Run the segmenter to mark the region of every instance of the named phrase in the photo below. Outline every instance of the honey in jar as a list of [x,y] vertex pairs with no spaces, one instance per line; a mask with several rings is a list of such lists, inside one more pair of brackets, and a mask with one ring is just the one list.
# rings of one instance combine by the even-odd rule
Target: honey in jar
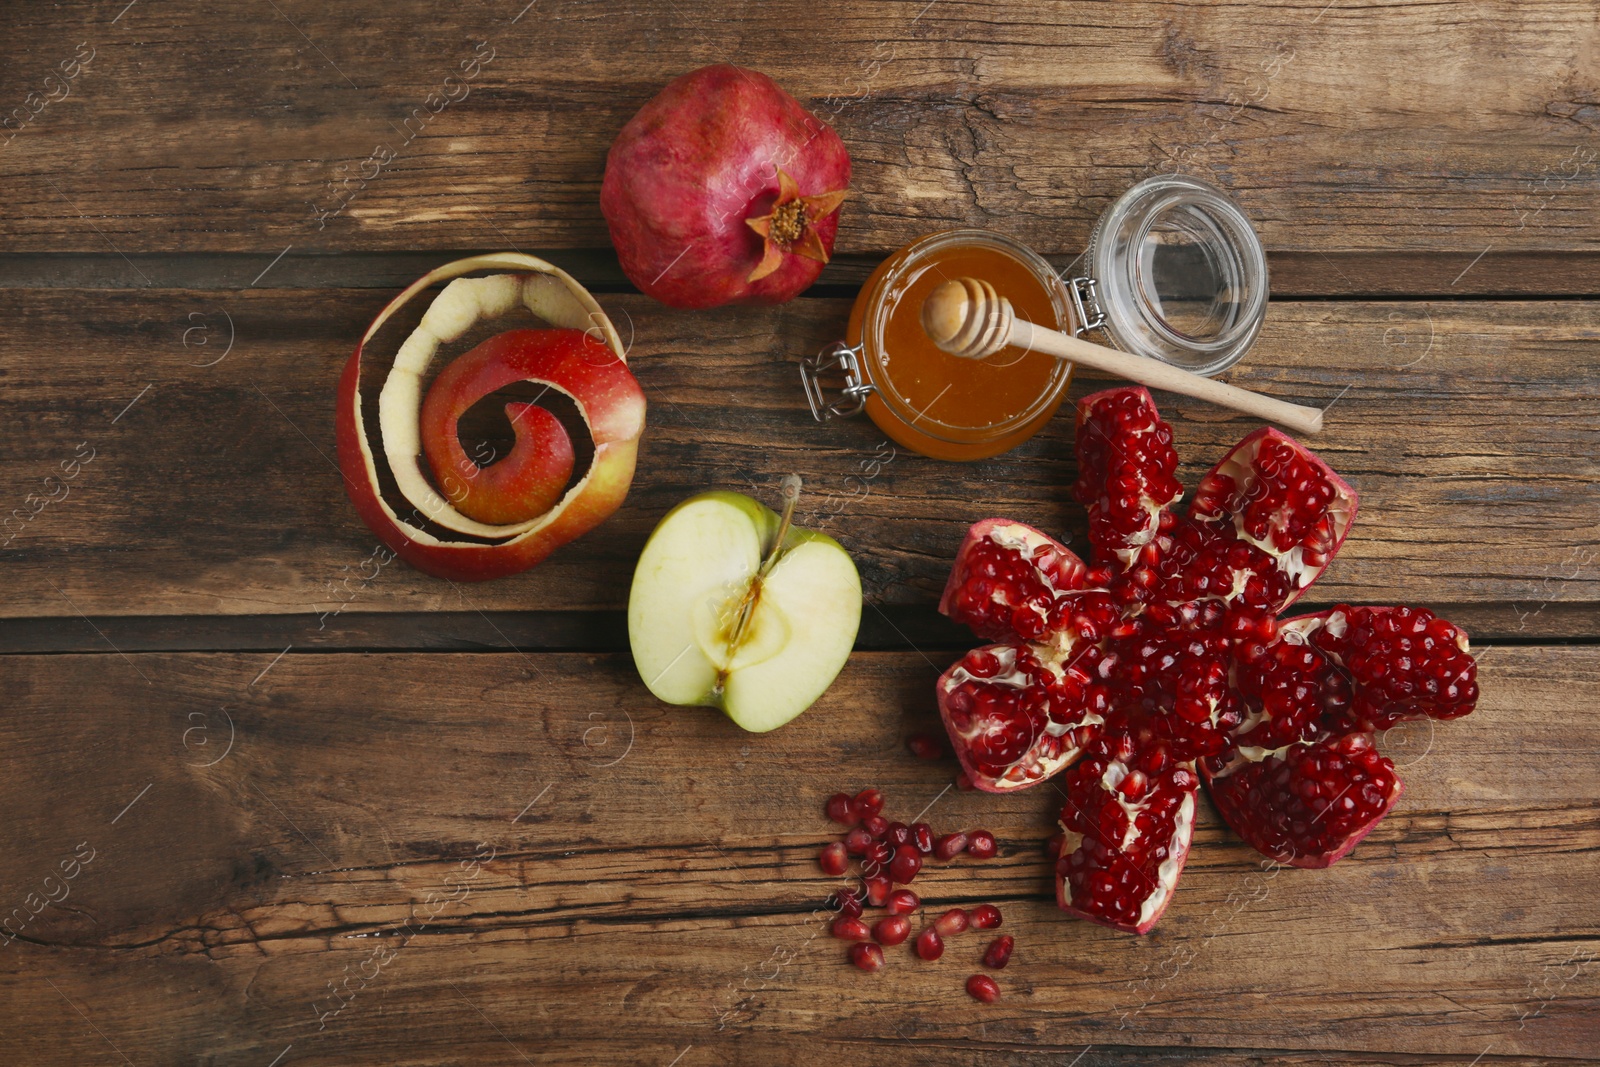
[[923,301],[942,282],[966,276],[984,279],[1010,300],[1018,316],[1053,329],[1067,329],[1071,316],[1065,289],[1047,262],[1024,246],[1001,235],[981,230],[956,230],[930,235],[900,250],[877,268],[861,291],[850,315],[846,345],[838,346],[804,370],[814,412],[847,413],[840,404],[824,405],[814,372],[835,367],[845,370],[847,400],[862,408],[891,439],[916,452],[946,460],[977,460],[1005,452],[1031,437],[1052,417],[1062,400],[1070,378],[1071,364],[1044,353],[1007,347],[983,360],[964,359],[939,350],[924,332],[920,319]]

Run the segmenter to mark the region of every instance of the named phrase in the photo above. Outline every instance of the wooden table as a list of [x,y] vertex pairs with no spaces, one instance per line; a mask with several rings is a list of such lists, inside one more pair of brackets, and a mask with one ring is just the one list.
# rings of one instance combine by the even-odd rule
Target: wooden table
[[[6,7],[0,18],[0,189],[0,502],[14,517],[0,553],[1,910],[17,918],[0,944],[0,1062],[22,1064],[815,1064],[1533,1064],[1600,1062],[1600,717],[1600,474],[1600,32],[1591,3],[975,3],[467,0],[447,5],[103,1]],[[1049,788],[1001,798],[945,790],[955,767],[908,757],[905,736],[937,724],[929,683],[971,641],[932,610],[964,527],[1005,514],[1083,541],[1069,417],[998,460],[953,466],[901,453],[867,484],[846,480],[882,441],[868,421],[819,426],[806,413],[794,363],[837,336],[868,268],[911,238],[956,224],[995,228],[1069,266],[1102,208],[1138,178],[1174,168],[1216,181],[1258,221],[1276,295],[1259,345],[1230,380],[1299,402],[1336,405],[1315,448],[1362,492],[1361,521],[1312,601],[1427,604],[1471,629],[1482,660],[1483,702],[1470,719],[1390,735],[1409,790],[1375,834],[1331,871],[1269,873],[1206,805],[1178,899],[1154,934],[1134,939],[1061,915],[1042,848],[1060,800]],[[651,404],[638,475],[625,507],[603,528],[523,576],[468,588],[382,565],[331,464],[334,380],[362,327],[401,284],[460,253],[511,247],[574,270],[636,334],[632,363]],[[605,149],[620,124],[670,76],[723,58],[768,72],[840,130],[856,162],[836,260],[814,291],[781,308],[674,313],[632,292],[620,276],[596,202]],[[748,736],[711,711],[659,705],[633,672],[621,620],[633,559],[667,507],[706,486],[767,494],[792,470],[811,486],[809,520],[839,537],[859,563],[868,599],[858,652],[817,707],[776,734]],[[962,992],[976,934],[933,966],[898,957],[875,977],[850,970],[824,928],[823,797],[872,784],[889,793],[891,814],[996,831],[1001,858],[928,870],[915,885],[931,903],[999,903],[1019,947],[996,1006]],[[1251,423],[1197,403],[1162,396],[1191,484]],[[337,188],[378,146],[397,158],[335,213]],[[434,113],[423,102],[484,48],[467,96]]]

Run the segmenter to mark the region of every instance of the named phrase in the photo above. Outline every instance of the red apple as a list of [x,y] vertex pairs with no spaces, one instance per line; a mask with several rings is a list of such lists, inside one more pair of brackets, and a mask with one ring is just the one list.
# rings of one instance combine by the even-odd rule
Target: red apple
[[[543,560],[555,549],[600,524],[619,507],[631,483],[645,412],[645,398],[627,366],[622,345],[607,317],[580,284],[545,261],[519,254],[499,253],[449,263],[414,283],[379,314],[347,363],[339,385],[336,424],[339,459],[348,493],[363,521],[396,553],[429,575],[474,582],[517,573]],[[548,384],[572,397],[589,426],[595,453],[585,477],[536,517],[503,524],[489,524],[461,512],[423,479],[417,462],[427,436],[448,456],[455,419],[479,397],[520,379]],[[424,289],[446,279],[458,279],[435,300],[415,333],[402,345],[379,402],[379,449],[366,433],[359,387],[364,346],[391,315]],[[515,330],[493,337],[462,358],[469,363],[443,386],[432,429],[424,433],[419,410],[420,375],[440,343],[457,338],[483,316],[504,314],[521,302],[561,331]],[[567,474],[560,474],[561,457],[536,457],[530,449],[551,439],[551,427],[565,436],[553,418],[535,422],[518,441],[516,464],[479,492],[489,515],[505,514],[510,498],[520,495],[522,505],[558,494],[570,473],[570,440]],[[380,458],[399,487],[402,499],[393,505],[380,490]],[[462,280],[472,271],[501,266],[534,274]]]

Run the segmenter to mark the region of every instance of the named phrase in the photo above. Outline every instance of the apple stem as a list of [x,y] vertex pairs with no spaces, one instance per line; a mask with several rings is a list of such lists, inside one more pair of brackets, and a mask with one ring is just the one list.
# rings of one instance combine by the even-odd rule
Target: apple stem
[[781,554],[791,522],[803,481],[798,475],[791,473],[785,477],[781,488],[784,502],[778,529],[760,568],[754,577],[740,605],[734,629],[728,644],[730,650],[737,650],[761,592],[764,580],[775,566]]
[[800,477],[791,473],[785,477],[781,487],[784,501],[780,524],[768,553],[758,573],[763,577],[771,571],[776,564],[789,529],[802,484]]

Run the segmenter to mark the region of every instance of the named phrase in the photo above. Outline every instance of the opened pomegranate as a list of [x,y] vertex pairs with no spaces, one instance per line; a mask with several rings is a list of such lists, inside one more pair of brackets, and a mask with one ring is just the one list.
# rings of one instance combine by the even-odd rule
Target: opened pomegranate
[[1088,510],[1092,568],[1051,537],[1021,523],[991,518],[973,525],[960,548],[939,608],[989,642],[955,663],[936,683],[938,705],[965,775],[977,789],[1005,793],[1067,771],[1057,876],[1059,905],[1092,921],[1143,934],[1169,904],[1189,848],[1199,784],[1204,780],[1227,823],[1254,847],[1282,863],[1324,867],[1346,854],[1387,812],[1402,790],[1392,764],[1377,751],[1375,733],[1407,718],[1456,718],[1471,711],[1477,699],[1476,670],[1464,631],[1422,609],[1347,607],[1281,621],[1277,617],[1325,572],[1354,521],[1357,494],[1314,455],[1273,428],[1251,433],[1202,479],[1185,512],[1171,432],[1144,388],[1122,388],[1088,396],[1079,405],[1075,496]]
[[838,135],[764,74],[723,63],[697,69],[672,81],[625,125],[608,152],[600,203],[624,272],[646,294],[678,308],[707,308],[729,303],[782,303],[814,283],[831,254],[850,174],[850,158]]

